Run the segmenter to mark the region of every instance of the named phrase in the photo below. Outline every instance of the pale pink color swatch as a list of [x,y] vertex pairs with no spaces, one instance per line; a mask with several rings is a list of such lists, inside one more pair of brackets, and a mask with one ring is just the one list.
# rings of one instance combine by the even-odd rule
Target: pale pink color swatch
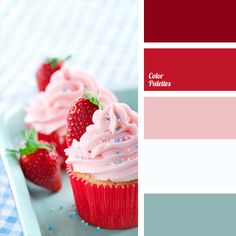
[[146,97],[144,100],[144,138],[147,139],[236,139],[236,97]]

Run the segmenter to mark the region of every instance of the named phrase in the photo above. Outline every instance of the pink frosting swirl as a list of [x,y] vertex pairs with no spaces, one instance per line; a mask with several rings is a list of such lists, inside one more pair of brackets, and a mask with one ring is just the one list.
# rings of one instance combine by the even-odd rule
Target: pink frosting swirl
[[131,110],[128,105],[121,103],[114,103],[105,107],[105,109],[96,111],[93,116],[93,124],[87,127],[86,131],[81,137],[80,142],[74,139],[72,145],[67,149],[65,151],[68,157],[66,163],[73,165],[73,171],[83,173],[89,173],[99,180],[110,180],[114,182],[125,182],[137,179],[138,177],[138,140],[137,113]]
[[105,104],[112,102],[117,101],[115,95],[111,92],[99,86],[93,78],[89,74],[82,72],[71,70],[65,67],[64,67],[52,74],[51,80],[47,87],[45,91],[38,94],[36,98],[30,103],[26,110],[27,114],[24,121],[27,124],[34,127],[37,131],[46,134],[50,134],[55,131],[60,135],[66,135],[67,114],[71,105],[76,98],[81,97],[84,92],[88,91],[94,94],[98,94],[98,99]]

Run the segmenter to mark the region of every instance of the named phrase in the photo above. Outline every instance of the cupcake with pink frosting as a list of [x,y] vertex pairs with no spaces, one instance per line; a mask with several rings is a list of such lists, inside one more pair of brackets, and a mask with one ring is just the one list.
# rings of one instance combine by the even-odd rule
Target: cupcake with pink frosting
[[96,226],[113,229],[129,228],[137,226],[138,218],[138,134],[137,113],[131,109],[128,105],[121,103],[113,103],[106,106],[103,110],[99,109],[93,115],[93,124],[87,127],[86,132],[81,136],[80,141],[74,139],[72,145],[65,150],[68,157],[67,162],[67,170],[73,190],[76,206],[80,216],[87,222]]
[[117,99],[113,93],[108,90],[101,87],[96,82],[90,75],[84,72],[69,69],[69,68],[64,67],[52,74],[51,80],[44,92],[40,92],[35,99],[32,100],[26,110],[26,116],[24,120],[27,125],[37,131],[39,140],[40,139],[54,144],[58,153],[62,156],[64,160],[68,157],[65,156],[64,150],[67,146],[66,140],[67,114],[70,107],[74,100],[82,96],[85,91],[97,95],[98,99],[105,104],[117,101]]

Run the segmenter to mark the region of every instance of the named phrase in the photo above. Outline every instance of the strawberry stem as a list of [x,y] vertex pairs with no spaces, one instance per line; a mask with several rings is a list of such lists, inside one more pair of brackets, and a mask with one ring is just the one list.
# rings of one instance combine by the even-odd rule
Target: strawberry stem
[[20,132],[23,137],[24,137],[25,141],[19,148],[15,150],[13,149],[7,149],[7,152],[10,154],[15,156],[20,155],[26,155],[31,154],[35,152],[39,149],[45,149],[52,150],[55,148],[51,145],[49,145],[45,143],[42,143],[38,142],[38,139],[36,130],[32,129],[28,131],[22,131]]
[[68,55],[62,60],[65,61],[69,60],[72,56],[73,55]]

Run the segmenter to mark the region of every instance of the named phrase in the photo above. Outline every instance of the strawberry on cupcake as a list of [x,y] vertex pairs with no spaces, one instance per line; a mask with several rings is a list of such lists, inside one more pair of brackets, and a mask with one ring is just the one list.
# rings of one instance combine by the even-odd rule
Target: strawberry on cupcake
[[67,143],[69,147],[72,143],[74,138],[75,139],[79,141],[81,136],[83,135],[86,130],[87,126],[93,124],[92,117],[95,111],[100,108],[104,106],[96,97],[91,94],[87,93],[82,97],[75,100],[69,111],[67,119]]
[[57,151],[62,158],[63,156],[63,165],[66,158],[64,150],[67,147],[66,138],[67,114],[73,101],[77,98],[82,96],[85,91],[91,92],[91,93],[96,95],[104,104],[108,104],[117,100],[114,94],[98,85],[94,79],[91,76],[84,72],[77,71],[64,67],[63,67],[52,75],[51,80],[44,92],[40,92],[30,103],[26,110],[26,116],[24,120],[28,127],[32,127],[37,131],[39,139],[44,140],[55,145]]

